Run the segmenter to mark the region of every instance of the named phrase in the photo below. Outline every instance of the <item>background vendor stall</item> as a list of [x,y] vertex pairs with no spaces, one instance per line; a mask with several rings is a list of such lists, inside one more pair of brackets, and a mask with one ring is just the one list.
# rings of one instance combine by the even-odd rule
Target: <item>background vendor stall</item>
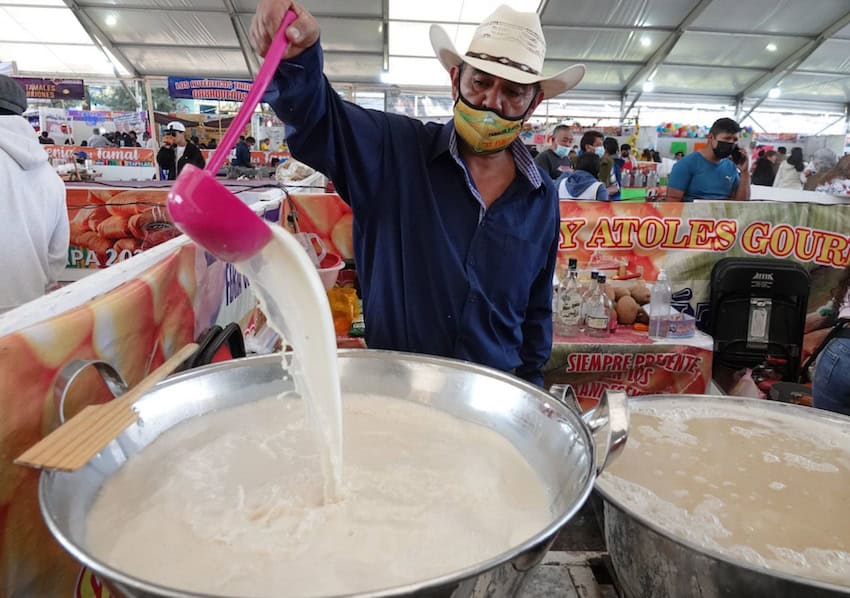
[[[709,289],[712,268],[720,258],[754,256],[789,259],[802,263],[812,276],[808,312],[817,312],[830,302],[832,292],[850,258],[850,206],[809,203],[734,202],[650,203],[561,201],[560,269],[565,269],[569,258],[577,258],[580,271],[598,270],[608,276],[609,284],[627,286],[640,280],[651,285],[662,268],[667,272],[672,285],[673,309],[694,317],[698,326],[707,331],[710,322]],[[652,343],[645,333],[621,326],[609,339],[555,337],[552,358],[545,368],[548,382],[569,382],[579,384],[578,397],[588,402],[597,399],[603,382],[624,387],[633,395],[661,392],[705,392],[711,380],[713,339],[701,332],[691,339],[670,339],[664,343]],[[283,219],[295,208],[301,231],[317,234],[330,250],[347,259],[353,258],[350,209],[336,194],[294,195],[284,204]],[[818,344],[824,333],[813,329],[806,339],[803,358]],[[581,360],[570,355],[598,355],[602,360]],[[646,356],[667,355],[659,359]]]

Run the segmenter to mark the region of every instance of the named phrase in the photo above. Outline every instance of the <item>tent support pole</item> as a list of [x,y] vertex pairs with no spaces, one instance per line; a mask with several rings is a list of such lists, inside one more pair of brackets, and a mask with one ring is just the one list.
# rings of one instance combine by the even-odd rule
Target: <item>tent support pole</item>
[[[144,82],[145,92],[147,104],[149,125],[151,138],[154,142],[153,144],[155,148],[159,146],[158,133],[158,129],[156,125],[155,118],[151,87],[149,78],[145,77]],[[156,156],[154,156],[155,171],[154,176],[155,180],[159,178],[158,168],[156,168]]]

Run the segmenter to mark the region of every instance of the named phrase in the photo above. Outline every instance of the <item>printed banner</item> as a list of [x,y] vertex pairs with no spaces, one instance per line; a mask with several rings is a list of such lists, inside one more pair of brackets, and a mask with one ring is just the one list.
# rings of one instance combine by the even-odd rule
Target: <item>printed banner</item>
[[72,121],[83,123],[90,127],[98,127],[104,132],[128,132],[132,131],[141,132],[147,130],[147,113],[143,111],[139,112],[107,111],[97,111],[67,110],[67,118]]
[[[86,304],[15,333],[0,337],[0,352],[3,356],[3,374],[0,378],[0,413],[15,415],[0,418],[0,477],[3,481],[0,497],[0,539],[4,548],[0,557],[0,587],[10,596],[63,596],[71,593],[80,565],[53,540],[40,515],[37,495],[38,471],[12,465],[12,459],[40,439],[59,424],[53,384],[60,370],[74,359],[100,359],[111,363],[130,385],[134,385],[179,348],[196,337],[195,302],[198,298],[195,270],[195,246],[188,243],[139,276]],[[71,415],[87,404],[106,402],[110,397],[102,381],[92,372],[86,372],[75,384],[69,397]]]
[[62,109],[40,107],[39,112],[41,119],[41,123],[39,132],[47,132],[50,138],[57,144],[63,145],[67,142],[74,145],[73,130],[73,125],[68,119],[66,111]]
[[27,98],[34,99],[57,99],[61,100],[72,99],[79,100],[85,98],[85,88],[83,79],[56,79],[21,77],[14,77],[15,81],[23,87],[26,93]]
[[287,219],[293,207],[297,212],[298,231],[315,234],[320,238],[328,252],[338,255],[345,259],[354,259],[352,236],[353,215],[350,207],[336,194],[316,193],[318,194],[291,194],[286,201],[281,216],[281,226],[287,226]]
[[186,99],[205,100],[244,101],[250,91],[252,85],[252,81],[241,80],[175,77],[168,77],[168,91],[170,97]]
[[620,327],[613,336],[605,339],[587,336],[566,339],[558,337],[554,339],[552,355],[544,370],[545,384],[570,384],[584,410],[594,406],[605,390],[623,390],[630,396],[677,393],[682,394],[704,394],[711,380],[713,349],[711,338],[706,335],[665,343],[655,343],[648,339],[646,332],[637,332],[630,328]]
[[[257,316],[256,300],[246,280],[229,265],[188,242],[138,276],[79,307],[0,338],[0,355],[4,356],[0,388],[0,412],[14,417],[0,417],[0,489],[0,581],[0,594],[12,596],[88,596],[104,598],[110,594],[97,578],[84,569],[53,540],[40,515],[37,491],[39,472],[11,464],[13,459],[59,424],[53,385],[60,370],[75,359],[100,359],[112,364],[131,386],[210,326],[237,322],[245,332],[253,330]],[[104,402],[111,397],[102,381],[91,370],[78,377],[66,404],[67,413],[72,415],[87,405]],[[276,207],[262,216],[275,219],[280,217]]]
[[[104,268],[125,260],[144,250],[162,243],[180,234],[172,222],[165,206],[168,189],[93,189],[68,187],[66,192],[70,229],[70,243],[66,268]],[[117,151],[134,150],[139,148],[124,148]]]
[[82,153],[86,154],[86,159],[91,159],[94,165],[109,166],[141,166],[148,167],[155,166],[155,153],[153,149],[133,147],[88,147],[65,145],[44,145],[42,147],[54,161],[68,162],[79,157],[78,154]]
[[675,308],[696,318],[698,325],[705,327],[709,321],[709,283],[712,268],[718,260],[727,257],[768,257],[798,261],[808,269],[811,277],[807,332],[804,343],[803,358],[820,342],[830,321],[816,316],[831,304],[831,295],[850,259],[850,206],[803,203],[754,202],[632,203],[561,201],[561,241],[559,249],[559,264],[562,269],[570,258],[577,258],[580,270],[598,269],[615,285],[641,280],[651,286],[662,268],[667,272],[673,286],[673,304]]

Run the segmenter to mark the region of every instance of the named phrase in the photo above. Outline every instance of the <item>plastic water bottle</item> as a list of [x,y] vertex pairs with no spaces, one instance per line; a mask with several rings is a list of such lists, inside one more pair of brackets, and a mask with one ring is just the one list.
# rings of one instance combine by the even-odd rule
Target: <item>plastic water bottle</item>
[[656,281],[651,290],[649,321],[649,337],[653,339],[666,339],[668,335],[671,304],[671,287],[666,272],[662,269],[659,273]]
[[657,179],[657,175],[655,171],[650,171],[648,175],[647,176],[647,182],[646,186],[649,187],[656,187],[658,183]]

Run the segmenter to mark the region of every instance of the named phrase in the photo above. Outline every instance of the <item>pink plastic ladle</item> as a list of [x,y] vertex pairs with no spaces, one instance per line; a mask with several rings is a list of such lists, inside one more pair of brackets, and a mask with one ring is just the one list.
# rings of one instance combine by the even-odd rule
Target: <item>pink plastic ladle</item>
[[275,35],[262,65],[247,97],[218,147],[203,170],[188,163],[182,170],[168,194],[167,207],[173,221],[178,228],[203,247],[223,260],[231,262],[242,261],[257,253],[270,240],[272,232],[268,225],[226,187],[217,181],[215,177],[264,94],[288,46],[285,30],[296,20],[296,14],[290,9],[286,13],[280,26]]

